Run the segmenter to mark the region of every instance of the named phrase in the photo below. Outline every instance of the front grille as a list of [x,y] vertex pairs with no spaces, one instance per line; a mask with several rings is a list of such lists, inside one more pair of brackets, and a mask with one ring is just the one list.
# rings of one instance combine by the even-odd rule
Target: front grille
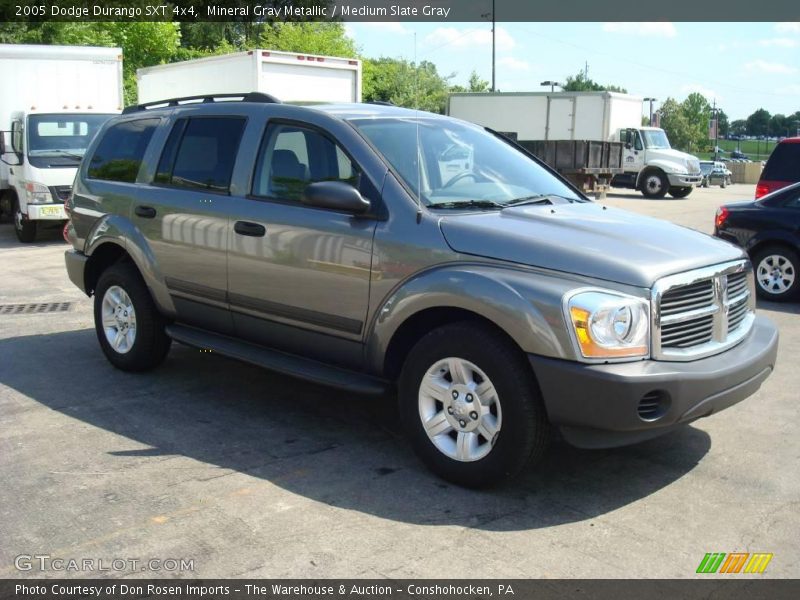
[[652,305],[653,357],[662,360],[691,360],[717,353],[739,342],[751,328],[754,318],[755,301],[752,269],[747,261],[737,261],[664,278],[658,281],[653,289]]
[[711,341],[713,334],[713,315],[708,315],[662,326],[661,337],[662,348],[684,348],[702,344]]

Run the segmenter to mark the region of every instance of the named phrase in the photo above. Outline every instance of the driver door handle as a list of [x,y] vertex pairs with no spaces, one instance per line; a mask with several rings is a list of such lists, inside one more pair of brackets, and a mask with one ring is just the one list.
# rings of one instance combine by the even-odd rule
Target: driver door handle
[[263,237],[266,233],[266,229],[263,225],[256,223],[244,221],[237,221],[234,226],[234,230],[237,234],[254,237]]

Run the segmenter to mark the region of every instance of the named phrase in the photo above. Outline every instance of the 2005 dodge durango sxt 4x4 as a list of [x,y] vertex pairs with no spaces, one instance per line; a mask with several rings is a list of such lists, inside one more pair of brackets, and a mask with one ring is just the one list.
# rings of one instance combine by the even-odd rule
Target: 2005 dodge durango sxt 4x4
[[644,440],[737,403],[756,391],[774,368],[778,334],[772,323],[756,314],[752,267],[740,249],[701,233],[593,203],[539,161],[494,132],[454,119],[398,107],[368,104],[291,106],[254,92],[231,98],[181,99],[131,107],[105,125],[85,155],[67,208],[71,217],[66,265],[71,280],[93,298],[98,343],[113,366],[132,372],[153,368],[164,360],[173,339],[295,376],[360,393],[388,392],[396,381],[401,418],[419,456],[438,475],[464,485],[485,485],[511,476],[542,455],[554,426],[568,442],[583,447],[606,447]]

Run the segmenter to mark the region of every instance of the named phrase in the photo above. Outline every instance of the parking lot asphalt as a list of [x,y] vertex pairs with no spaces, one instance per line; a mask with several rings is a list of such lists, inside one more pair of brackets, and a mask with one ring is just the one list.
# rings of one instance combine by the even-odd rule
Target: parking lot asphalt
[[[757,394],[740,404],[665,437],[630,447],[599,451],[578,450],[556,442],[541,466],[498,490],[472,491],[448,485],[424,470],[400,435],[393,400],[354,397],[175,344],[162,367],[148,374],[126,374],[112,368],[101,354],[92,325],[92,303],[68,281],[63,264],[64,242],[55,236],[29,245],[18,244],[10,225],[0,225],[0,304],[70,303],[65,311],[0,316],[0,577],[36,576],[345,577],[583,577],[587,578],[692,577],[705,552],[767,552],[775,554],[763,577],[800,577],[800,468],[800,371],[795,367],[800,349],[800,305],[761,304],[759,309],[781,327],[778,367]],[[615,192],[602,202],[710,232],[718,204],[753,197],[753,186],[735,186],[697,190],[686,199],[647,200],[632,192]],[[123,570],[81,571],[17,570],[14,559],[21,555],[47,555],[53,558],[129,561]],[[193,560],[193,571],[140,570],[146,560]]]

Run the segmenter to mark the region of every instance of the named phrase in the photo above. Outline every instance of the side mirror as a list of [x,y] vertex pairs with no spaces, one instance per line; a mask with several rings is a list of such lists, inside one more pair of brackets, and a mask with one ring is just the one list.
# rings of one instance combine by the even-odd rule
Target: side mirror
[[370,207],[370,202],[363,198],[359,192],[352,186],[341,181],[320,181],[309,185],[305,188],[302,199],[303,204],[356,214],[364,214]]
[[630,150],[632,148],[632,144],[630,142],[626,142],[625,144],[625,148],[628,150]]

